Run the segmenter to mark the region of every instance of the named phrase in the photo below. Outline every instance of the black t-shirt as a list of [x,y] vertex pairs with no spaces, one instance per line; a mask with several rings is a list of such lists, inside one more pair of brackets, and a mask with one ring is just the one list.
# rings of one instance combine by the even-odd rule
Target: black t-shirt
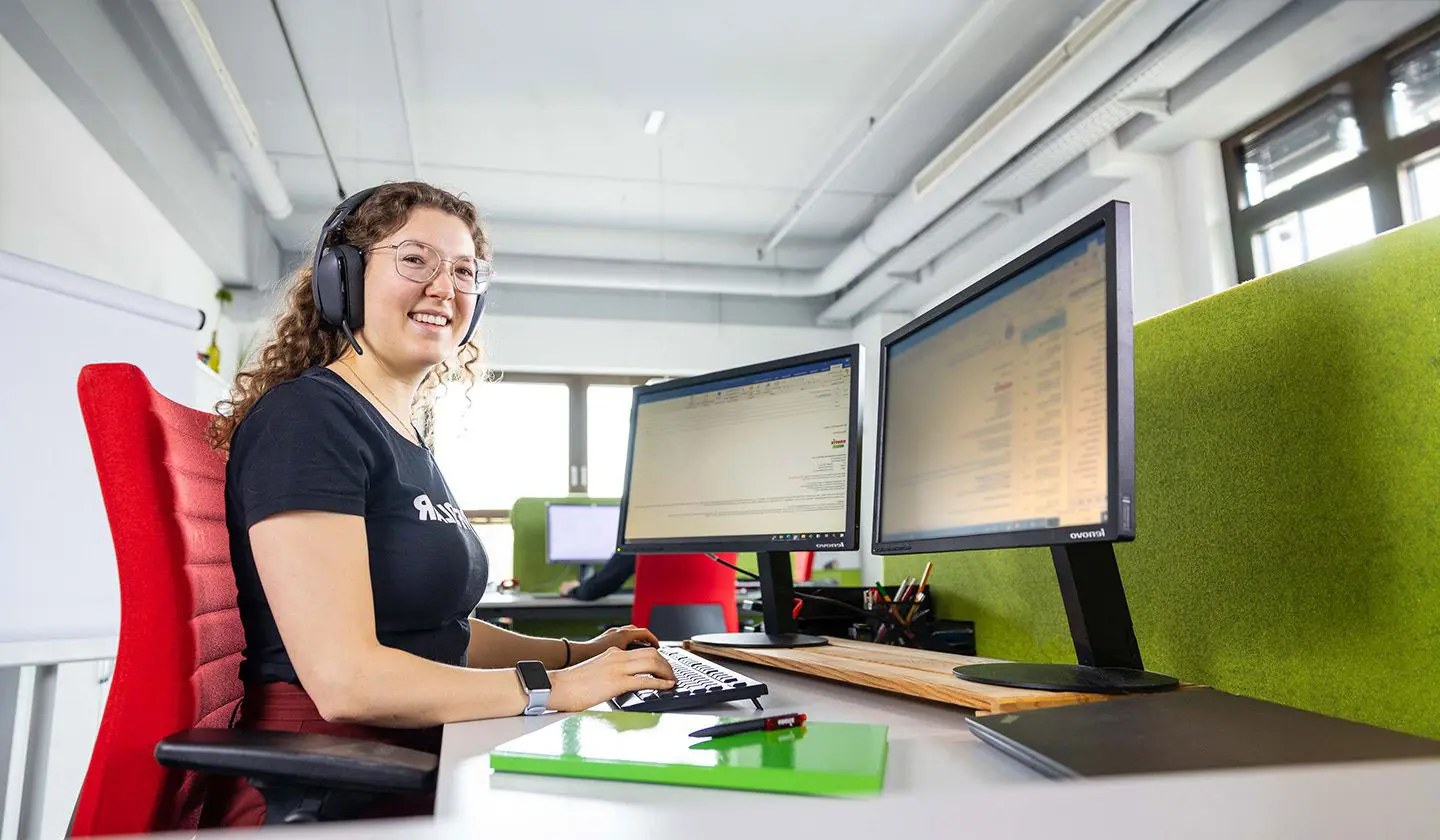
[[437,662],[464,666],[470,635],[468,617],[484,592],[489,566],[477,533],[454,500],[429,450],[406,439],[375,408],[338,375],[325,368],[311,368],[296,379],[275,386],[255,404],[234,433],[227,470],[226,516],[246,647],[240,673],[242,680],[258,682],[299,682],[283,644],[255,567],[248,528],[273,514],[297,510],[324,511],[364,516],[378,642]]

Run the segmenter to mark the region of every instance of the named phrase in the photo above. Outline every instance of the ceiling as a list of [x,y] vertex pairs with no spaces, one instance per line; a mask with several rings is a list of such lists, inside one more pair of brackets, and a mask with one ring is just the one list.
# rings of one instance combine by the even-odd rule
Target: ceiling
[[[712,5],[661,0],[65,0],[0,1],[0,29],[226,284],[264,297],[309,247],[340,191],[418,177],[470,197],[486,217],[496,253],[498,311],[581,319],[616,310],[660,321],[692,309],[700,317],[845,328],[876,312],[914,313],[1144,170],[1164,169],[1168,155],[1194,139],[1212,143],[1439,10],[1440,0],[745,0]],[[242,111],[253,123],[257,149],[241,140]],[[667,115],[657,135],[641,130],[656,109]]]
[[[269,225],[284,250],[304,250],[338,191],[320,137],[322,130],[346,192],[380,181],[418,177],[470,196],[491,222],[502,277],[507,253],[756,265],[756,250],[820,176],[862,140],[868,122],[894,102],[957,33],[974,28],[935,75],[887,121],[797,223],[769,264],[818,269],[861,231],[914,174],[1043,56],[1099,0],[886,0],[747,0],[703,5],[650,0],[532,3],[454,0],[279,0],[278,8],[295,48],[293,65],[272,4],[258,0],[197,0],[197,5],[297,211]],[[652,108],[667,113],[657,136],[641,131]],[[301,77],[316,105],[313,118],[301,88]]]

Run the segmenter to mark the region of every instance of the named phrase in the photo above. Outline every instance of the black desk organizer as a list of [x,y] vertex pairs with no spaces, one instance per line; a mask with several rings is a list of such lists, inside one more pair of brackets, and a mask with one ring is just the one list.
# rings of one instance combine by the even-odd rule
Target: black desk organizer
[[902,602],[877,603],[867,610],[865,606],[865,593],[873,587],[808,586],[801,584],[794,587],[802,605],[797,620],[800,632],[965,655],[975,655],[974,622],[935,618],[933,594],[927,586],[922,600],[918,595]]

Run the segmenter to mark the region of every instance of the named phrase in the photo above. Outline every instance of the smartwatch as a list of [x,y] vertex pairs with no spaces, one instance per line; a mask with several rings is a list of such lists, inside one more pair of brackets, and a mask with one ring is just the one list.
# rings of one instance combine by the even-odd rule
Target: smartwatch
[[551,683],[544,664],[536,659],[517,662],[515,669],[521,684],[528,697],[523,715],[539,715],[546,711],[551,688]]

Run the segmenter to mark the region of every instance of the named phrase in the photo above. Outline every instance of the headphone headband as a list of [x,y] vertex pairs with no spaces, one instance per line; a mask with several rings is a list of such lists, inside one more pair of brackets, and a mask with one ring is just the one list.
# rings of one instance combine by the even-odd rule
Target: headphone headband
[[380,188],[372,187],[360,191],[346,198],[332,210],[322,227],[315,253],[314,271],[318,273],[322,255],[331,245],[331,238],[343,225],[349,215],[353,212]]
[[[364,354],[352,331],[361,327],[364,319],[363,296],[364,255],[355,247],[344,241],[333,241],[350,215],[381,188],[377,186],[358,191],[338,204],[323,224],[316,248],[311,280],[314,299],[322,321],[343,331],[357,354]],[[469,326],[459,345],[467,344],[474,331],[485,302],[485,294],[477,295]]]

